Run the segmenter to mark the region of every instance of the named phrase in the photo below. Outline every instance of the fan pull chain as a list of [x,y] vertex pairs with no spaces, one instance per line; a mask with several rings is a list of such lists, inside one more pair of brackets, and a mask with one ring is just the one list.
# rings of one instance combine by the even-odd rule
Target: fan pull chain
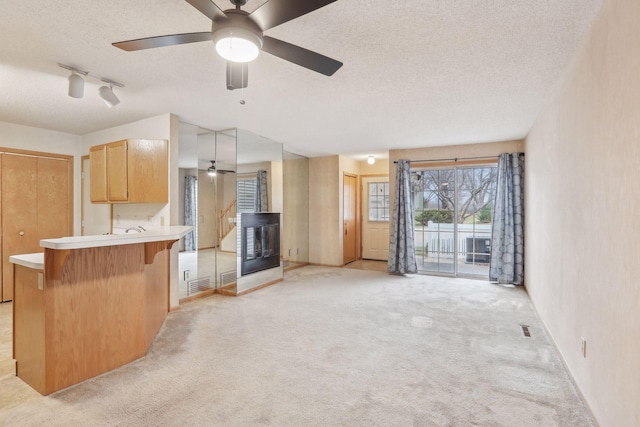
[[[245,105],[244,94],[244,84],[242,84],[241,87],[241,97],[240,101],[239,101],[241,105]],[[246,67],[241,67],[241,82],[244,83],[244,68]]]

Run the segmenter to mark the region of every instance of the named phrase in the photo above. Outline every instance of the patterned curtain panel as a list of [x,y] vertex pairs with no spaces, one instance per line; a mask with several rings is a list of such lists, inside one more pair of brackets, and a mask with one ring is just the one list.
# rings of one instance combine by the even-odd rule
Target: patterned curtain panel
[[524,275],[524,153],[500,154],[498,165],[497,187],[492,228],[490,270],[489,275],[490,281],[506,284],[523,285]]
[[417,265],[415,256],[414,239],[414,229],[413,202],[410,183],[410,162],[407,160],[399,160],[397,164],[397,168],[395,188],[395,198],[393,218],[391,226],[388,265],[387,272],[397,274],[417,273]]
[[194,251],[198,248],[196,247],[197,237],[197,200],[196,196],[197,178],[194,176],[185,176],[185,225],[194,227],[189,233],[185,235],[185,251]]
[[267,172],[264,170],[258,170],[257,173],[256,198],[256,212],[268,212],[267,182]]

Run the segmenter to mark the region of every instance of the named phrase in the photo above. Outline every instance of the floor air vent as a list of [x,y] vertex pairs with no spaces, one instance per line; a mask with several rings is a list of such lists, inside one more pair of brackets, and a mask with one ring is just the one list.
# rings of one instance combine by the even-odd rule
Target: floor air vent
[[210,289],[210,276],[208,276],[193,280],[188,282],[189,291],[189,295],[200,292]]
[[237,274],[236,270],[233,270],[221,273],[220,274],[220,286],[223,287],[228,285],[237,281]]
[[521,325],[522,331],[524,336],[527,337],[531,337],[531,335],[529,330],[529,326],[525,325]]

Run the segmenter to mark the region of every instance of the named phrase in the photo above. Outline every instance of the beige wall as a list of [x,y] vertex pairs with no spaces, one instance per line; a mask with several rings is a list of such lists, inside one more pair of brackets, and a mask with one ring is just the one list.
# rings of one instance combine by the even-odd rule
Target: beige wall
[[339,165],[338,156],[328,156],[309,159],[309,262],[315,264],[332,265],[337,266],[342,264],[342,244],[340,232],[341,228],[340,213],[340,203],[339,192],[341,179],[339,173]]
[[473,157],[495,156],[507,152],[520,152],[524,151],[524,140],[513,140],[511,141],[504,141],[484,143],[459,145],[431,147],[412,149],[397,149],[389,151],[389,156],[390,166],[395,161],[400,159],[417,160],[428,160],[449,159]]
[[282,251],[284,259],[299,262],[309,262],[309,159],[305,158],[283,160],[283,189],[284,195]]
[[377,159],[373,165],[369,165],[366,161],[358,162],[359,168],[359,173],[362,175],[387,175],[389,172],[389,159]]
[[[560,351],[579,388],[601,426],[640,426],[640,62],[640,3],[636,0],[608,0],[595,23],[591,35],[574,59],[555,97],[538,118],[526,141],[526,284],[533,303]],[[587,340],[587,356],[583,359],[580,343],[581,336]]]

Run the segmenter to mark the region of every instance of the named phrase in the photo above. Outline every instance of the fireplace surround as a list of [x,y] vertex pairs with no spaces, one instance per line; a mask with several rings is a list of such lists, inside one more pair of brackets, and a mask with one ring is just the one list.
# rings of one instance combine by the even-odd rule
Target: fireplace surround
[[255,272],[280,266],[280,213],[241,213],[241,275],[244,276]]

